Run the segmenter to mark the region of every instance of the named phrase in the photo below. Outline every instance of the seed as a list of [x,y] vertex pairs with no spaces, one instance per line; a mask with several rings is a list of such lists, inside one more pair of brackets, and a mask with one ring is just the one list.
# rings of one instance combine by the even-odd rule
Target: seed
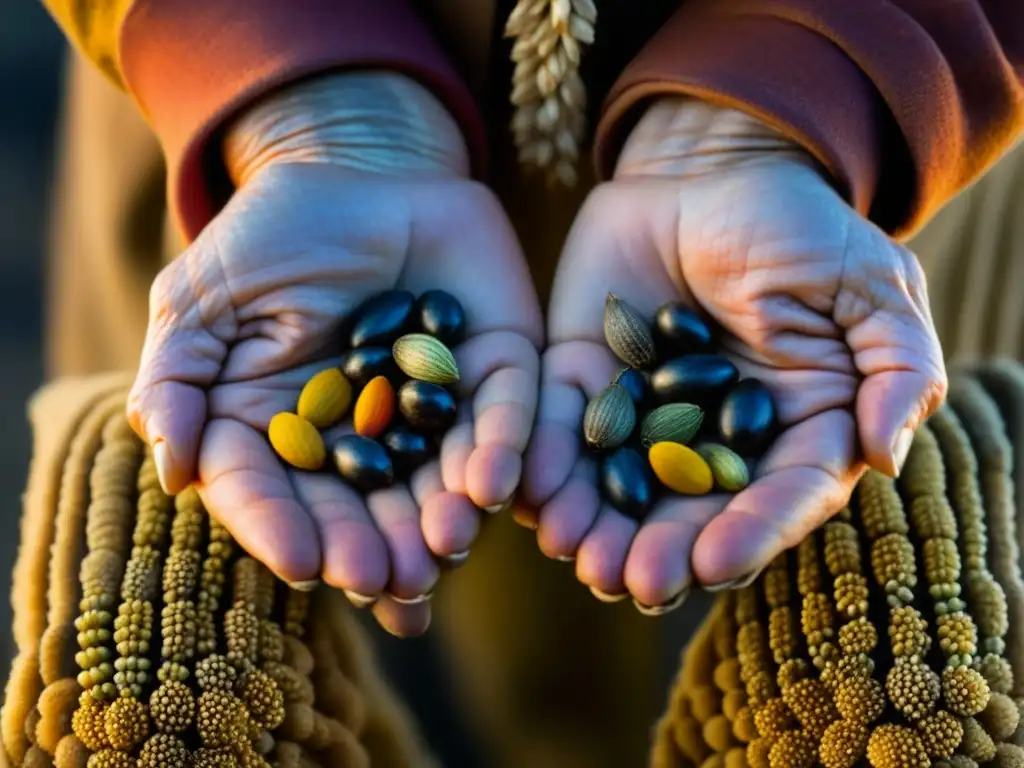
[[387,346],[393,343],[410,325],[415,298],[409,291],[391,290],[372,297],[361,304],[354,312],[352,329],[350,335],[350,347],[355,348],[367,346]]
[[746,456],[759,456],[774,439],[778,431],[778,423],[776,409],[772,394],[762,382],[753,378],[748,378],[737,383],[729,392],[723,401],[719,413],[719,430],[724,444],[741,455]]
[[719,402],[739,378],[739,372],[732,362],[721,356],[710,354],[694,354],[678,357],[668,361],[653,372],[651,379],[651,388],[659,403],[687,402],[705,406]]
[[381,441],[390,454],[394,468],[400,475],[407,476],[430,458],[431,452],[431,443],[426,436],[416,432],[405,426],[399,425],[394,428],[385,435]]
[[441,385],[451,384],[459,381],[459,373],[455,359],[450,350],[440,341],[426,334],[415,333],[404,335],[393,344],[393,356],[400,369],[407,375],[415,379]]
[[612,382],[620,384],[628,391],[634,403],[638,407],[646,403],[648,397],[649,383],[649,378],[647,374],[635,368],[628,367],[621,370]]
[[654,497],[654,483],[650,468],[641,455],[631,448],[621,447],[607,457],[601,467],[601,483],[605,498],[620,512],[638,521],[642,519],[653,503]]
[[655,344],[648,323],[638,310],[613,294],[607,293],[604,315],[604,331],[606,340],[610,348],[618,357],[629,365],[638,368],[646,368],[656,361]]
[[598,451],[619,446],[628,439],[636,424],[636,413],[634,404],[627,390],[619,384],[613,383],[604,389],[588,404],[584,416],[584,437],[590,448]]
[[355,430],[357,434],[367,437],[375,438],[383,433],[390,423],[394,413],[395,403],[395,395],[391,384],[385,376],[378,376],[370,381],[359,395],[354,408],[353,421]]
[[362,388],[372,379],[378,376],[386,376],[391,382],[393,386],[398,386],[405,379],[394,360],[390,347],[362,347],[348,352],[342,360],[341,368],[342,372],[355,388]]
[[322,467],[326,458],[326,450],[320,433],[311,423],[295,414],[282,411],[273,417],[268,426],[268,440],[280,458],[292,466],[301,469],[315,471]]
[[372,439],[358,435],[347,435],[340,438],[333,447],[333,457],[339,473],[344,480],[358,490],[367,493],[390,486],[394,478],[392,461],[384,447]]
[[466,330],[466,316],[462,305],[452,294],[439,290],[430,290],[421,295],[417,301],[414,312],[418,319],[419,327],[422,331],[438,339],[448,346],[456,345],[464,339]]
[[352,401],[352,388],[349,382],[337,368],[329,368],[318,373],[309,380],[299,395],[297,407],[297,414],[318,428],[323,429],[335,424],[344,416]]
[[411,380],[403,384],[398,393],[398,403],[401,414],[414,429],[427,433],[433,433],[445,431],[455,422],[456,406],[452,395],[441,386],[422,381]]
[[718,444],[707,443],[697,446],[696,450],[708,464],[712,472],[716,485],[725,491],[736,492],[744,489],[749,483],[749,472],[745,461],[738,454],[726,447]]
[[656,408],[645,417],[641,429],[641,443],[646,448],[663,441],[686,444],[696,435],[703,421],[704,416],[702,411],[698,406],[685,403],[673,403]]
[[681,444],[669,442],[659,442],[650,447],[648,455],[649,461],[654,472],[663,485],[680,494],[695,495],[707,494],[712,490],[714,481],[711,469],[702,457],[694,450]]
[[664,356],[677,356],[706,351],[711,345],[711,330],[695,311],[681,303],[669,302],[659,307],[655,313],[653,333],[658,351]]

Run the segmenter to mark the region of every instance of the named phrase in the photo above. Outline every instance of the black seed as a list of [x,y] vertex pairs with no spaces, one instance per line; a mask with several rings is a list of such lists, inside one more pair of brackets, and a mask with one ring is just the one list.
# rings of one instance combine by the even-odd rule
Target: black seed
[[462,305],[452,294],[439,290],[431,290],[421,295],[415,304],[415,312],[421,331],[435,337],[450,347],[458,344],[464,339],[466,331],[466,316]]
[[636,406],[642,406],[647,402],[649,386],[648,379],[648,375],[641,371],[635,368],[629,367],[620,371],[613,381],[623,386],[627,391]]
[[400,425],[388,432],[382,439],[382,443],[388,450],[397,473],[402,476],[407,476],[424,463],[430,458],[434,450],[433,440],[424,435],[414,432],[410,428]]
[[358,391],[372,379],[380,375],[387,377],[394,387],[398,387],[406,378],[398,367],[393,358],[391,349],[383,347],[363,347],[349,351],[344,357],[341,364],[341,370]]
[[653,503],[655,486],[652,472],[646,460],[637,451],[627,447],[621,447],[605,459],[601,468],[601,486],[605,497],[617,510],[640,522]]
[[434,433],[447,430],[454,422],[456,414],[455,402],[450,392],[438,385],[411,379],[400,387],[398,393],[398,404],[401,414],[413,429],[427,433]]
[[653,331],[656,344],[660,355],[664,357],[678,356],[707,351],[710,347],[712,338],[711,329],[697,313],[685,305],[673,301],[660,306],[655,314]]
[[651,378],[651,387],[657,401],[661,404],[676,402],[684,402],[696,404],[706,408],[721,400],[739,378],[739,372],[733,363],[726,358],[711,354],[694,354],[674,358],[655,370]]
[[719,413],[719,431],[723,443],[741,456],[748,457],[757,457],[770,445],[777,435],[779,427],[776,408],[772,394],[762,382],[752,377],[737,383],[723,400]]
[[405,291],[393,290],[382,293],[367,300],[355,310],[355,317],[349,339],[351,348],[390,345],[409,329],[415,298],[412,293]]
[[382,445],[369,438],[353,434],[344,436],[338,439],[333,448],[333,456],[336,467],[343,480],[361,492],[366,493],[390,486],[394,479],[394,471],[392,461],[388,453]]

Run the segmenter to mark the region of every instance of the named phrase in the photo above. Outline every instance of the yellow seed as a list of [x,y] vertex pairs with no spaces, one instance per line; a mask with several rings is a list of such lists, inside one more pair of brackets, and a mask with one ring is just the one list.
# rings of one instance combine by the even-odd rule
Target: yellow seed
[[338,368],[329,368],[318,373],[307,382],[299,396],[297,406],[297,415],[320,429],[326,429],[341,420],[352,401],[352,386]]
[[292,413],[283,412],[277,414],[271,419],[268,429],[268,436],[272,447],[283,460],[294,467],[311,471],[320,469],[326,460],[326,450],[322,437],[316,428],[309,422]]
[[698,453],[689,447],[677,443],[667,442],[654,443],[649,450],[649,462],[655,474],[664,485],[677,493],[691,495],[702,495],[710,492],[714,482],[710,467]]

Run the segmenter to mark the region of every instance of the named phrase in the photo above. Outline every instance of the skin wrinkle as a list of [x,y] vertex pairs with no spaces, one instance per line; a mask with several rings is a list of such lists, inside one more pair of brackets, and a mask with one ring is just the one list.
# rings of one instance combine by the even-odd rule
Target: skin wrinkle
[[[362,171],[462,178],[468,173],[468,153],[450,116],[435,102],[406,98],[423,87],[404,77],[370,72],[360,72],[321,77],[290,88],[246,113],[229,130],[224,143],[224,153],[231,177],[241,187],[265,166],[293,160],[300,162],[327,162]],[[441,123],[449,130],[433,130]]]

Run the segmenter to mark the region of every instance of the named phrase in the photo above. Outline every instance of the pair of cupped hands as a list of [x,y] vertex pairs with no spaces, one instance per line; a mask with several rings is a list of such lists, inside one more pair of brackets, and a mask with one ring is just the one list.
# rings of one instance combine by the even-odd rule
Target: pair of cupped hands
[[[576,577],[605,602],[630,597],[642,612],[657,615],[679,605],[690,589],[738,587],[843,506],[867,466],[897,476],[914,431],[945,397],[945,370],[916,257],[848,206],[810,155],[752,117],[687,98],[665,98],[649,105],[621,150],[614,177],[589,193],[564,244],[545,321],[516,235],[492,192],[470,179],[467,150],[455,122],[428,90],[395,73],[334,73],[285,88],[249,108],[225,130],[222,156],[237,191],[195,241],[157,277],[151,292],[148,334],[128,409],[133,425],[153,450],[163,485],[172,494],[194,482],[208,509],[250,553],[297,589],[312,589],[319,581],[343,590],[394,635],[420,635],[430,624],[430,596],[442,569],[464,563],[486,512],[506,511],[514,494],[517,520],[532,528],[545,555],[575,563]],[[649,315],[666,300],[682,300],[709,318],[742,375],[759,377],[773,390],[784,431],[758,465],[751,485],[738,494],[663,498],[641,526],[599,500],[596,464],[579,450],[584,406],[622,367],[603,342],[602,317],[609,290]],[[313,374],[340,361],[339,326],[362,299],[395,287],[416,293],[443,288],[465,304],[469,337],[454,350],[461,374],[459,420],[444,438],[440,456],[402,484],[361,497],[335,476],[287,469],[269,447],[265,430],[275,412],[294,409],[299,390]]]

